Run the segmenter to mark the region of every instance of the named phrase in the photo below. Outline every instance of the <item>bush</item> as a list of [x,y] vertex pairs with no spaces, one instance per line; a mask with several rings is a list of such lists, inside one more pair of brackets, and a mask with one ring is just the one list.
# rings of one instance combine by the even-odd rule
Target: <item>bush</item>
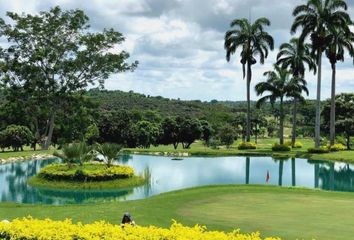
[[131,167],[125,166],[114,165],[109,168],[102,164],[89,164],[79,165],[74,165],[69,168],[66,164],[52,164],[45,167],[40,170],[38,176],[47,180],[56,181],[66,180],[69,181],[80,181],[84,180],[89,181],[101,181],[119,179],[129,178],[134,176],[134,171]]
[[303,145],[300,141],[296,141],[294,147],[292,148],[302,148],[303,146]]
[[309,148],[308,151],[309,153],[320,154],[329,153],[330,151],[328,147],[326,146],[322,146],[318,148]]
[[257,148],[255,143],[249,142],[243,142],[239,144],[238,147],[239,150],[256,149]]
[[331,146],[329,146],[329,150],[334,152],[337,151],[341,151],[346,150],[346,146],[340,143],[336,143],[338,144],[335,144]]
[[[88,240],[99,239],[105,239],[109,240],[118,239],[163,239],[167,240],[178,239],[197,239],[212,240],[216,239],[233,240],[262,240],[259,232],[247,234],[241,234],[238,229],[229,233],[219,231],[208,231],[206,227],[197,225],[193,227],[186,227],[181,224],[174,222],[170,228],[166,229],[153,226],[144,227],[140,226],[133,226],[126,224],[123,229],[120,225],[115,225],[101,221],[88,224],[73,224],[71,220],[55,221],[49,219],[41,220],[34,219],[30,218],[16,219],[9,223],[0,222],[0,239],[24,240],[41,239],[50,239],[54,240],[71,239],[84,239]],[[274,238],[268,237],[267,240],[280,240],[280,238]]]
[[[302,148],[303,146],[303,144],[299,141],[295,141],[294,147],[292,148]],[[292,147],[292,141],[287,141],[283,144],[289,147]]]
[[280,144],[277,143],[273,144],[272,149],[272,151],[283,152],[290,151],[291,149],[291,147],[284,144]]

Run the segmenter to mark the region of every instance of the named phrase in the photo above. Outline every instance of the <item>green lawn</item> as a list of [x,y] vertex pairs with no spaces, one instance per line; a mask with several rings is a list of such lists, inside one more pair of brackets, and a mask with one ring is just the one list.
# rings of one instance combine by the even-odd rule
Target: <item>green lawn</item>
[[280,236],[285,239],[353,239],[354,233],[353,223],[354,219],[354,193],[339,193],[293,188],[284,188],[268,186],[248,186],[226,185],[224,186],[203,187],[167,193],[144,200],[121,202],[109,202],[100,204],[84,205],[51,206],[41,205],[25,205],[10,203],[0,203],[0,219],[11,219],[30,215],[37,218],[50,218],[59,220],[67,218],[88,223],[97,220],[104,220],[114,223],[119,223],[124,212],[129,211],[139,225],[154,225],[166,227],[170,225],[172,218],[186,225],[203,224],[213,229],[229,231],[234,228],[240,228],[244,233],[258,230],[262,232],[264,236]]
[[12,150],[8,150],[4,152],[0,152],[0,159],[7,159],[13,157],[29,157],[35,154],[37,155],[40,154],[52,154],[54,151],[54,149],[44,150],[40,150],[34,151],[31,149],[25,146],[24,151],[13,152]]
[[273,152],[271,148],[273,144],[279,141],[279,140],[275,138],[270,139],[258,139],[257,149],[253,150],[238,150],[237,147],[240,141],[235,142],[229,149],[222,147],[219,149],[214,149],[204,146],[201,141],[197,141],[196,143],[192,144],[190,149],[182,149],[182,145],[179,145],[179,148],[175,150],[172,145],[165,146],[161,145],[156,147],[152,146],[148,149],[134,148],[129,148],[123,149],[129,153],[134,153],[149,154],[158,152],[159,153],[172,153],[185,152],[191,155],[210,156],[237,155],[247,155],[254,156],[258,155],[280,157],[294,157],[305,158],[315,160],[334,160],[339,161],[354,162],[354,151],[350,151],[332,152],[324,154],[310,154],[307,152],[308,148],[314,147],[313,139],[298,139],[303,144],[303,148],[297,149],[293,149],[289,152]]

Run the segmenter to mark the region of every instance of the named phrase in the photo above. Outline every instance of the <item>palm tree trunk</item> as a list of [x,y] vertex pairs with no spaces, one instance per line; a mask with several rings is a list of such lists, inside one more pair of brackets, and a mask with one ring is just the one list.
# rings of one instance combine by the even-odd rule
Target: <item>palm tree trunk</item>
[[321,102],[321,74],[322,56],[322,49],[319,49],[318,60],[318,70],[317,89],[316,107],[316,111],[315,130],[315,147],[318,148],[320,147],[320,126]]
[[284,121],[283,106],[283,98],[281,98],[280,101],[280,127],[279,134],[280,144],[284,144]]
[[291,159],[292,169],[291,167],[292,171],[292,186],[295,186],[296,184],[296,171],[295,158],[293,158]]
[[296,124],[297,108],[297,100],[298,99],[294,98],[293,103],[293,113],[292,126],[293,124],[292,129],[292,145],[293,149],[295,147],[296,137]]
[[246,137],[246,141],[249,142],[250,142],[250,129],[251,125],[250,114],[250,84],[252,75],[251,70],[251,64],[248,60],[247,65],[247,120]]
[[246,178],[245,183],[248,184],[249,184],[250,169],[250,157],[246,157]]
[[330,119],[330,145],[334,145],[335,141],[335,103],[336,79],[336,64],[334,63],[331,64],[332,70],[332,74],[331,93],[331,100]]
[[281,186],[282,186],[283,169],[284,161],[285,160],[280,160],[279,163],[279,172],[278,185]]

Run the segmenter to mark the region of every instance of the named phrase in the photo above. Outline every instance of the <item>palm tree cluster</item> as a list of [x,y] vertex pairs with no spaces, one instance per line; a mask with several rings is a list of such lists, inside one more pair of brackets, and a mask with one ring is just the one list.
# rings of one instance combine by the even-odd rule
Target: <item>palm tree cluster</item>
[[[344,61],[346,51],[354,60],[354,34],[350,29],[353,23],[347,11],[348,7],[345,0],[309,0],[306,4],[297,6],[292,13],[295,19],[291,27],[291,33],[295,34],[300,27],[301,31],[299,36],[281,45],[273,71],[265,72],[266,81],[256,84],[255,89],[258,96],[262,96],[257,103],[258,108],[264,102],[269,101],[273,104],[276,100],[280,103],[280,116],[279,121],[280,129],[279,134],[280,144],[284,143],[284,120],[283,103],[285,99],[292,99],[293,104],[292,131],[292,145],[294,146],[296,139],[296,120],[297,104],[304,99],[301,93],[305,92],[308,96],[307,83],[304,76],[307,69],[317,75],[316,109],[315,132],[315,148],[320,147],[321,82],[322,66],[322,57],[324,52],[330,63],[332,70],[330,128],[330,145],[335,144],[335,103],[336,65],[338,61]],[[263,64],[269,50],[273,50],[274,42],[272,36],[263,29],[271,24],[267,18],[261,18],[252,23],[246,19],[236,19],[231,22],[231,29],[225,33],[225,42],[226,58],[229,62],[231,57],[240,48],[240,59],[243,69],[243,74],[245,78],[245,69],[247,65],[247,101],[248,105],[247,114],[247,121],[249,126],[250,112],[250,85],[252,73],[251,66],[256,63],[256,56],[260,57],[260,63]],[[248,128],[246,141],[250,141],[250,132]]]
[[89,162],[95,159],[97,155],[101,155],[104,159],[104,161],[107,167],[111,167],[118,156],[122,147],[119,145],[111,143],[97,144],[93,146],[89,146],[84,142],[77,142],[69,144],[63,146],[60,152],[54,152],[54,156],[61,158],[63,162],[67,164],[68,168],[70,168],[77,163],[82,166],[85,162]]

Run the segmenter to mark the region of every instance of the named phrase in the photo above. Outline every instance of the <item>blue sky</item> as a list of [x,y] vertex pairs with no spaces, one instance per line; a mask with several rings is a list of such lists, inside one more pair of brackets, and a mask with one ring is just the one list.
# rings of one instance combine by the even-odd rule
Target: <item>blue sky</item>
[[[233,57],[231,62],[227,63],[225,59],[225,51],[223,47],[223,36],[233,18],[249,18],[250,12],[252,19],[260,17],[268,17],[273,25],[267,29],[274,36],[276,48],[269,56],[264,65],[255,65],[253,69],[252,86],[263,79],[263,72],[271,69],[276,57],[279,45],[291,38],[289,31],[293,18],[291,14],[293,9],[296,5],[306,2],[302,0],[133,0],[96,0],[86,1],[64,0],[16,0],[8,1],[0,0],[0,17],[5,18],[6,11],[34,13],[48,9],[53,6],[58,5],[65,9],[78,8],[84,10],[90,19],[90,24],[93,29],[99,31],[103,29],[112,27],[116,30],[122,32],[126,38],[125,43],[118,48],[126,50],[131,53],[131,60],[138,60],[140,64],[136,72],[113,75],[106,81],[106,88],[127,91],[131,90],[149,95],[159,95],[170,98],[210,100],[214,99],[223,100],[245,100],[246,94],[246,84],[242,77],[242,70],[237,54]],[[353,61],[347,57],[346,62],[338,64],[337,83],[337,92],[354,92],[354,72]],[[324,58],[322,94],[323,99],[330,97],[330,84],[331,72],[328,60]],[[316,78],[311,72],[306,75],[310,91],[310,98],[315,98]],[[354,0],[348,0],[350,14],[354,19]],[[252,91],[252,99],[257,100],[256,94]]]

